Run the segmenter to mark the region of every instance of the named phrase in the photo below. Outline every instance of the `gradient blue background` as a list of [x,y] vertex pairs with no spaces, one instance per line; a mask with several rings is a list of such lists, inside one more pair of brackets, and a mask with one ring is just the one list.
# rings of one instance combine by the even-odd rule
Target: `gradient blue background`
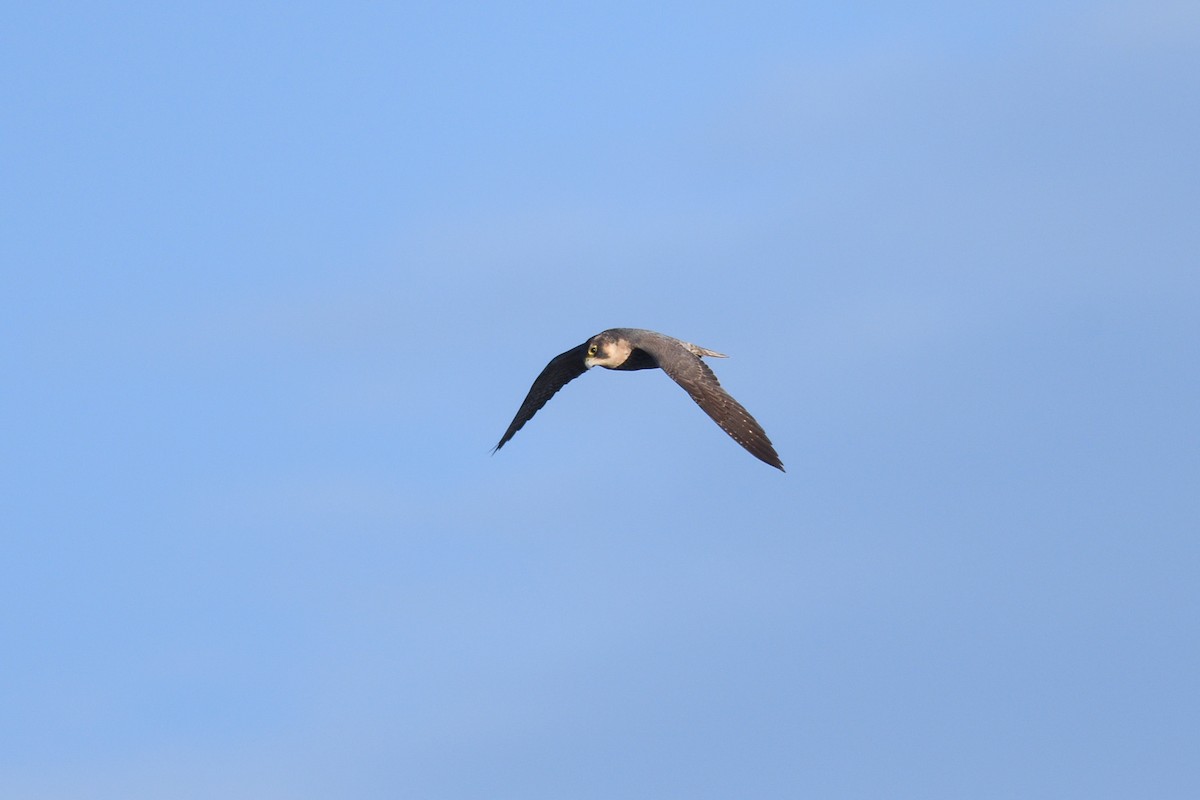
[[[825,3],[421,3],[9,4],[0,19],[2,490],[0,520],[0,795],[17,798],[1197,798],[1200,790],[1200,8],[1190,2]],[[593,373],[570,385],[498,455],[488,454],[547,359],[609,326],[650,327],[732,355],[714,364],[723,382],[765,425],[789,469],[781,475],[742,452],[661,373]]]

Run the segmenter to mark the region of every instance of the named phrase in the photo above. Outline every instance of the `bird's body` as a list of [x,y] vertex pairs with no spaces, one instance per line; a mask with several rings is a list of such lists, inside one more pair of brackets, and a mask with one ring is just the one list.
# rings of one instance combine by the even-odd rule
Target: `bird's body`
[[763,429],[744,407],[725,391],[701,357],[727,357],[722,354],[650,330],[627,328],[614,328],[599,333],[584,343],[553,358],[538,376],[507,430],[492,452],[504,446],[562,387],[595,365],[614,370],[635,370],[660,368],[685,389],[695,402],[732,438],[755,457],[783,471],[783,465]]

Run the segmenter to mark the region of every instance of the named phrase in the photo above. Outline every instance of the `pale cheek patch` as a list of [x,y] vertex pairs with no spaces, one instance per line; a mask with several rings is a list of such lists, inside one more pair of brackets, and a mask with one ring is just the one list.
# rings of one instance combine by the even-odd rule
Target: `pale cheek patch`
[[614,369],[621,366],[628,359],[633,349],[623,342],[612,342],[606,345],[602,345],[600,350],[596,356],[585,360],[586,365],[590,361],[590,366],[600,366],[610,369]]

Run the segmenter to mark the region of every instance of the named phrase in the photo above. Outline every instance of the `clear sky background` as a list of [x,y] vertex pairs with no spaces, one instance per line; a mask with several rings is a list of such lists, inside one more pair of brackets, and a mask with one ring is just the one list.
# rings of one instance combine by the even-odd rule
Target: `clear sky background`
[[[1197,798],[1200,785],[1200,7],[1191,1],[839,3],[802,3],[8,4],[0,19],[0,415],[0,796],[18,798],[921,798]],[[611,326],[650,327],[732,355],[713,364],[724,384],[765,426],[789,469],[783,475],[742,452],[662,372],[591,372],[566,388],[500,453],[489,455],[537,373],[552,356]]]

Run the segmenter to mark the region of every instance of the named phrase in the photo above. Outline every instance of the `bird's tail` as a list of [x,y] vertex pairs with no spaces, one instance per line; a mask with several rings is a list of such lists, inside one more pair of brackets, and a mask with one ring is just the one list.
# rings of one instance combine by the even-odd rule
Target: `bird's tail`
[[689,351],[698,356],[703,357],[707,357],[728,358],[729,356],[715,351],[700,347],[690,343],[685,343]]

